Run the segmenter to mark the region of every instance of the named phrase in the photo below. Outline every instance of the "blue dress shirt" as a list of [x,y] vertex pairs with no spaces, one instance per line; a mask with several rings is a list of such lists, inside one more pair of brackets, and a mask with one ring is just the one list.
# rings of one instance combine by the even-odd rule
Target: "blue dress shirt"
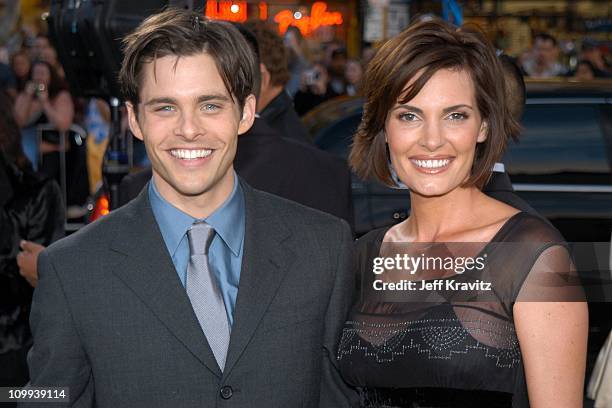
[[245,209],[244,196],[236,174],[233,175],[235,180],[232,193],[226,201],[206,219],[202,220],[196,219],[186,214],[165,200],[158,192],[153,179],[149,182],[148,195],[152,210],[171,258],[181,282],[185,286],[189,256],[189,249],[187,231],[194,222],[204,221],[213,227],[216,233],[210,246],[208,255],[209,267],[217,280],[224,300],[230,325],[233,325],[233,316],[238,290],[242,261],[245,230]]

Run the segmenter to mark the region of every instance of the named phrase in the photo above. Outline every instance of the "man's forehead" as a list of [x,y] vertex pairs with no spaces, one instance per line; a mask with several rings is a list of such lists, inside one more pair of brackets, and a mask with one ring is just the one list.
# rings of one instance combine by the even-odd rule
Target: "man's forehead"
[[165,88],[176,90],[177,93],[190,91],[191,92],[197,92],[206,91],[206,93],[222,94],[231,99],[230,92],[227,88],[219,71],[215,60],[208,54],[203,52],[194,55],[184,56],[170,55],[156,58],[143,64],[141,72],[142,87],[142,91],[148,91],[145,93],[157,93]]

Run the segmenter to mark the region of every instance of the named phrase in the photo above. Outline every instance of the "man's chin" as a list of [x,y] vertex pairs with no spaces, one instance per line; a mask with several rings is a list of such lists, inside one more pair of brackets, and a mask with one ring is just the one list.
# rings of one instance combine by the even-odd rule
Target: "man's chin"
[[202,195],[210,191],[212,186],[210,185],[203,185],[201,184],[196,186],[192,185],[188,186],[174,186],[174,190],[179,194],[186,197],[197,197]]

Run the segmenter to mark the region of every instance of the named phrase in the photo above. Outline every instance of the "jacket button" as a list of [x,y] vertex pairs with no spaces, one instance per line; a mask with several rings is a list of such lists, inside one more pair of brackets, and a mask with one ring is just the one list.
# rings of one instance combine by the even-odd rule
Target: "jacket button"
[[233,394],[233,390],[231,386],[223,386],[220,390],[220,394],[223,399],[227,399],[226,400],[231,398]]

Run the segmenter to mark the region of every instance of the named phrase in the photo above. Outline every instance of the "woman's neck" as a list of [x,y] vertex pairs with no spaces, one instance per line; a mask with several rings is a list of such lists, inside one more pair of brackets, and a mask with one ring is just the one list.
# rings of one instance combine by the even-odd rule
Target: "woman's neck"
[[475,187],[458,188],[442,196],[432,197],[424,196],[411,192],[411,215],[400,228],[402,234],[408,241],[427,242],[434,242],[447,239],[456,233],[469,228],[477,223],[476,210],[482,202],[482,193]]

